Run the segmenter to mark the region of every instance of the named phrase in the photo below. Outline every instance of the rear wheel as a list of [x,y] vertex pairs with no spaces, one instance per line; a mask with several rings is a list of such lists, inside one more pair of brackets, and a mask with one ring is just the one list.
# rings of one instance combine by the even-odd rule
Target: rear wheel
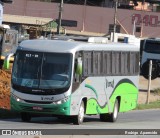
[[110,121],[112,122],[116,122],[116,121],[118,117],[119,107],[119,103],[117,99],[116,99],[114,107],[113,113],[111,113]]
[[78,115],[74,116],[74,122],[73,123],[77,125],[79,125],[83,123],[84,117],[84,113],[85,109],[84,106],[84,102],[82,100],[79,110]]
[[30,122],[31,118],[31,115],[28,113],[22,112],[21,115],[21,120],[24,122]]
[[[156,79],[159,75],[160,74],[159,71],[160,68],[157,62],[153,61],[152,64],[152,70],[151,74],[152,74],[151,78],[152,80]],[[144,78],[148,79],[149,77],[149,60],[145,62],[142,66],[141,70],[141,74],[142,74]]]
[[116,122],[117,118],[118,118],[119,104],[118,100],[116,99],[114,106],[113,113],[110,114],[106,113],[108,114],[100,114],[100,120],[105,122],[109,121],[110,122]]

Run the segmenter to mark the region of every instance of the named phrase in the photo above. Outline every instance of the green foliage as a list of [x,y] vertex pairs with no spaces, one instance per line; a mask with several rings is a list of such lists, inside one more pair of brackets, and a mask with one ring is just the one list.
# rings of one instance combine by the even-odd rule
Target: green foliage
[[156,95],[160,95],[160,88],[158,88],[152,91],[151,92]]
[[151,109],[155,109],[160,108],[160,99],[159,101],[151,102],[148,104],[138,104],[137,108],[135,109],[138,110]]

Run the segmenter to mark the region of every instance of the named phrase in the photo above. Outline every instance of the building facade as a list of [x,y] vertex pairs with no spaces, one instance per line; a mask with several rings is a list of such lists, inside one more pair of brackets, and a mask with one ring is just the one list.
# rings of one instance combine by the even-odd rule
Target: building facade
[[[115,8],[102,7],[83,5],[68,4],[64,3],[63,7],[62,16],[62,20],[67,21],[72,24],[74,21],[74,25],[63,25],[67,32],[81,34],[85,34],[102,35],[106,35],[113,31],[113,27],[115,14]],[[22,25],[24,24],[30,26],[41,26],[51,21],[55,21],[58,19],[59,11],[59,3],[55,2],[51,3],[47,2],[28,0],[13,0],[15,1],[11,4],[4,3],[4,15],[3,22],[6,24],[11,24]],[[160,14],[157,12],[141,10],[120,9],[118,8],[116,16],[117,32],[129,34],[134,34],[138,37],[160,37]],[[57,28],[52,28],[53,32]]]

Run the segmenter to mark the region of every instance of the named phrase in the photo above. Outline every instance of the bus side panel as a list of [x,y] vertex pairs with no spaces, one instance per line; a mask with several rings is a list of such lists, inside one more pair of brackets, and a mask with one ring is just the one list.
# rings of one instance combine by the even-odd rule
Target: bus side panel
[[110,112],[108,110],[108,105],[107,104],[104,106],[103,107],[99,105],[98,101],[94,99],[90,99],[87,101],[87,105],[86,114],[95,114],[106,113]]
[[[112,91],[109,91],[109,88],[106,89],[107,93],[106,95],[102,94],[102,95],[97,92],[99,97],[98,99],[94,98],[92,98],[87,101],[87,105],[86,114],[95,114],[106,113],[113,112],[113,108],[115,103],[116,98],[118,97],[120,100],[120,112],[123,112],[131,110],[135,108],[137,104],[138,94],[138,90],[136,85],[128,79],[122,79],[122,77],[110,77],[111,78],[115,80],[117,80],[117,82],[115,82],[116,85]],[[103,97],[110,96],[109,100],[108,102],[106,97],[105,104],[102,106],[101,105],[101,101],[99,100]],[[133,77],[132,80],[134,80],[134,79],[138,81],[138,77]],[[107,78],[108,80],[109,78],[109,77]],[[103,87],[103,85],[100,86]],[[100,82],[99,85],[101,84]]]
[[138,94],[138,88],[137,90],[138,82],[138,76],[111,76],[107,77],[89,77],[87,78],[81,83],[79,88],[73,93],[72,92],[71,105],[71,115],[75,115],[78,114],[80,104],[83,98],[87,98],[86,109],[86,114],[97,114],[113,112],[113,109],[117,96],[120,100],[120,112],[124,112],[135,108],[137,104]]
[[113,94],[110,99],[110,101],[114,107],[114,104],[115,100],[118,96],[120,100],[119,102],[120,104],[119,112],[123,112],[131,110],[135,108],[136,108],[137,104],[138,96],[138,90],[136,86],[130,83],[125,82],[123,83],[118,85],[115,90]]
[[86,99],[86,114],[97,114],[103,111],[103,112],[107,112],[108,110],[107,106],[106,95],[104,91],[105,77],[88,77],[82,82],[77,90],[72,93],[71,98],[71,115],[77,115],[78,113],[80,104],[83,99]]

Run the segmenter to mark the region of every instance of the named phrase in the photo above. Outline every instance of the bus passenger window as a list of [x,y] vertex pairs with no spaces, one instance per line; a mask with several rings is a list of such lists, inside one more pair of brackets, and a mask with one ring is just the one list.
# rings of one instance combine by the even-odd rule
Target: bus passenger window
[[79,82],[77,77],[78,77],[76,73],[77,65],[77,59],[75,59],[74,70],[74,76],[73,80],[74,78],[73,82]]

